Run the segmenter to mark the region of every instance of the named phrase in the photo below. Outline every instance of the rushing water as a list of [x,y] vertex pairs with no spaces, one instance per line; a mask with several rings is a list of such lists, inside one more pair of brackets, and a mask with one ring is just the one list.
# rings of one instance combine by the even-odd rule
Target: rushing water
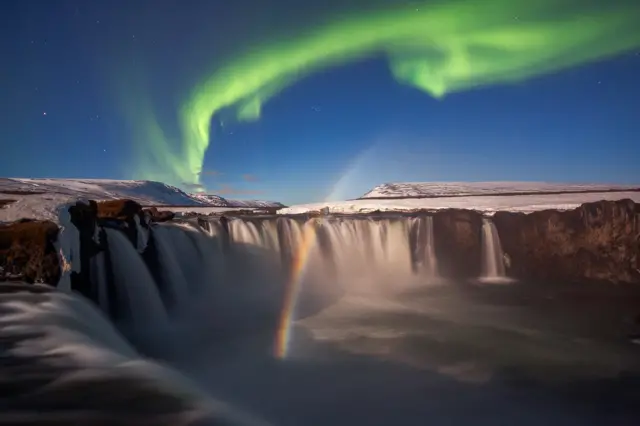
[[507,277],[505,269],[505,255],[502,249],[499,235],[496,227],[492,220],[488,218],[483,218],[482,229],[482,274],[479,281],[486,282],[492,282],[497,283],[510,281]]
[[[13,414],[9,425],[20,415],[34,419],[65,419],[58,423],[89,422],[95,424],[177,424],[261,424],[255,416],[276,425],[445,425],[492,425],[507,422],[522,425],[635,425],[640,418],[633,394],[635,375],[640,374],[640,352],[620,338],[621,330],[640,297],[591,295],[580,289],[579,297],[567,297],[542,289],[523,286],[478,286],[446,282],[439,278],[433,224],[431,217],[302,220],[281,218],[230,219],[227,227],[214,217],[199,226],[196,222],[155,224],[145,242],[155,247],[159,270],[155,280],[134,245],[118,230],[106,229],[118,311],[127,313],[114,326],[100,310],[109,313],[107,278],[96,279],[100,300],[94,305],[70,293],[1,290],[0,301],[0,341],[16,343],[2,347],[5,365],[22,366],[9,370],[15,392],[1,395],[0,411]],[[505,277],[499,238],[490,221],[483,225],[483,272],[486,277]],[[94,258],[92,276],[106,275],[105,256]],[[284,328],[288,347],[273,351]],[[288,296],[293,296],[291,316],[283,315]],[[64,377],[59,385],[45,387],[52,377]],[[22,382],[19,371],[31,371]],[[87,415],[87,403],[96,409]],[[130,340],[128,344],[115,327]]]

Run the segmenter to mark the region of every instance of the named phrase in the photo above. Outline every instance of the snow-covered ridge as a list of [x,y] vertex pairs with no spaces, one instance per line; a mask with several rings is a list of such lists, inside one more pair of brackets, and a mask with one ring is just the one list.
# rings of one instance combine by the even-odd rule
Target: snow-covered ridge
[[450,208],[470,209],[490,214],[500,211],[509,211],[530,212],[548,209],[566,210],[576,208],[584,203],[605,200],[614,201],[628,198],[640,204],[640,185],[573,184],[534,182],[410,182],[408,183],[390,183],[379,185],[360,198],[355,200],[297,205],[279,210],[279,214],[297,214],[321,211],[340,214],[356,213],[363,214],[378,211],[397,211],[436,210]]
[[12,192],[22,192],[36,194],[40,193],[51,195],[63,195],[88,199],[103,200],[128,198],[144,205],[165,205],[169,204],[184,205],[204,205],[203,201],[197,199],[176,187],[155,181],[133,180],[87,179],[34,179],[12,178],[0,178],[0,192],[10,196]]
[[216,207],[230,208],[241,207],[247,208],[282,207],[279,203],[256,201],[242,201],[230,200],[214,195],[190,194],[176,187],[155,181],[135,180],[87,179],[37,179],[15,178],[0,178],[0,200],[12,201],[0,208],[0,221],[11,221],[23,218],[58,220],[58,207],[78,199],[91,199],[96,201],[118,199],[130,199],[146,206]]
[[452,208],[476,210],[490,215],[498,211],[508,211],[528,213],[541,210],[553,209],[558,210],[568,210],[576,208],[585,203],[605,200],[610,201],[625,199],[630,199],[640,204],[640,191],[633,192],[593,192],[558,194],[527,194],[512,196],[486,196],[456,196],[446,197],[412,198],[366,199],[297,205],[292,206],[278,210],[278,214],[300,214],[323,211],[334,214],[365,214],[375,212],[403,212],[419,210],[436,210]]
[[281,203],[273,201],[251,200],[237,200],[227,199],[215,194],[189,194],[196,199],[201,200],[211,206],[222,207],[235,207],[258,208],[278,208],[285,206]]
[[471,196],[488,196],[530,194],[575,193],[590,192],[640,191],[640,185],[580,184],[573,184],[538,182],[507,182],[419,182],[387,183],[379,185],[363,195],[360,199],[410,198],[454,197]]

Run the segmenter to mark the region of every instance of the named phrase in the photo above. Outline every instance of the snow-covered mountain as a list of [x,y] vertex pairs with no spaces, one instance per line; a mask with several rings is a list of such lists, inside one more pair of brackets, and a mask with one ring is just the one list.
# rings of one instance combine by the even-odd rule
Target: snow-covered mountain
[[0,192],[5,194],[18,193],[37,195],[38,193],[50,195],[67,195],[73,197],[101,200],[128,198],[145,205],[204,205],[203,201],[196,198],[176,187],[155,181],[133,180],[87,179],[35,179],[13,178],[0,178]]
[[359,199],[412,198],[451,197],[493,195],[542,194],[565,193],[600,192],[640,190],[640,185],[578,184],[549,183],[545,182],[408,182],[404,183],[387,183],[378,185],[364,195]]
[[227,199],[215,194],[190,194],[191,197],[202,201],[212,206],[222,207],[255,208],[280,208],[285,206],[281,203],[272,201],[250,200],[239,200]]
[[108,200],[113,199],[131,199],[145,206],[218,207],[241,207],[246,208],[281,207],[281,204],[272,202],[227,200],[221,196],[211,195],[190,194],[176,187],[155,181],[130,180],[90,179],[42,179],[0,178],[0,201],[5,200],[0,205],[0,221],[10,221],[22,218],[56,219],[58,206],[76,199]]
[[228,200],[218,195],[198,193],[194,193],[189,196],[200,201],[205,205],[220,207],[224,207],[228,206]]

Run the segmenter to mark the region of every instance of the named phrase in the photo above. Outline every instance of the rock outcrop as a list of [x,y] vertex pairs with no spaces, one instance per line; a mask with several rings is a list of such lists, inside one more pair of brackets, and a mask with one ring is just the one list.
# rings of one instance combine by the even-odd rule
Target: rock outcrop
[[148,216],[152,222],[164,222],[172,220],[175,218],[175,213],[171,211],[161,211],[154,207],[149,207],[151,208],[144,209],[143,212],[148,215]]
[[528,214],[508,212],[497,212],[493,218],[501,239],[503,249],[510,258],[510,267],[507,272],[510,276],[525,280],[546,281],[581,282],[585,280],[615,282],[640,283],[640,206],[629,199],[619,201],[604,201],[584,204],[577,209],[565,211],[549,210],[535,212]]
[[61,274],[59,260],[55,245],[58,233],[58,227],[54,222],[24,219],[12,223],[0,225],[0,281],[18,279],[30,283],[38,282],[47,283],[57,283]]
[[478,277],[481,269],[481,237],[482,215],[476,211],[457,209],[448,209],[436,212],[433,216],[435,247],[435,251],[438,261],[439,272],[442,276],[457,279],[464,279]]

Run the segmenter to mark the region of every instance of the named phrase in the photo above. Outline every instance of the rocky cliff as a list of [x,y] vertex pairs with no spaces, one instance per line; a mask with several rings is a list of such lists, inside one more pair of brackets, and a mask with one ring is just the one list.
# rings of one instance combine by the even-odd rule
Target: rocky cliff
[[503,249],[511,259],[508,274],[515,278],[534,281],[545,280],[578,282],[588,280],[614,282],[627,282],[640,283],[640,205],[630,200],[606,201],[584,204],[577,209],[565,211],[547,210],[527,214],[507,212],[499,212],[494,215],[493,219],[499,233]]
[[457,279],[474,278],[480,276],[482,243],[481,238],[482,215],[476,211],[456,209],[449,209],[439,211],[433,214],[435,252],[438,260],[439,273],[443,276]]
[[[529,213],[498,212],[493,217],[504,251],[509,259],[507,273],[510,277],[525,281],[570,283],[592,281],[602,281],[612,283],[640,283],[640,206],[629,200],[587,203],[576,209],[566,211],[548,210]],[[173,220],[173,213],[144,208],[129,199],[105,202],[79,203],[69,208],[71,221],[79,231],[82,267],[71,275],[71,287],[93,299],[90,260],[98,252],[105,252],[109,264],[109,253],[103,227],[119,228],[136,247],[140,245],[139,232],[146,232],[151,222]],[[0,226],[0,281],[18,278],[28,282],[42,282],[56,285],[60,276],[59,259],[55,244],[58,233],[57,224],[26,219]],[[477,278],[481,273],[482,241],[482,214],[473,210],[449,209],[435,212],[416,212],[415,215],[433,215],[434,245],[441,275],[446,278],[465,280]],[[152,232],[139,250],[157,282],[162,286]]]
[[57,283],[60,276],[60,271],[58,255],[55,245],[58,234],[58,227],[54,222],[25,219],[7,224],[0,224],[0,281],[5,281],[17,279],[30,283],[38,282],[45,283]]

